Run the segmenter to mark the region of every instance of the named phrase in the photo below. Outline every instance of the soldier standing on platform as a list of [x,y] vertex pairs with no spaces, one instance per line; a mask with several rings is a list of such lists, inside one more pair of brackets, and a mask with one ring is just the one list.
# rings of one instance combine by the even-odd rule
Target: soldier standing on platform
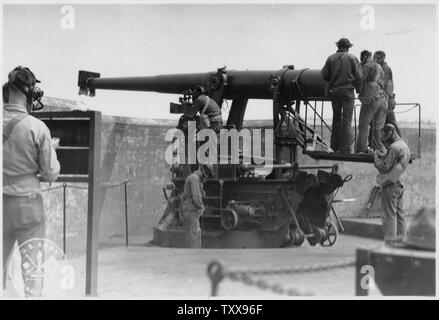
[[352,126],[352,120],[355,96],[354,88],[358,92],[360,91],[361,81],[363,76],[360,64],[357,58],[348,52],[352,44],[348,39],[342,38],[336,44],[338,48],[337,52],[327,58],[326,62],[321,71],[322,76],[328,83],[331,96],[333,115],[331,142],[331,149],[336,152],[345,153],[351,153],[351,146],[353,141]]
[[402,135],[397,123],[394,110],[396,104],[395,99],[393,78],[393,74],[391,69],[389,65],[385,61],[386,56],[384,51],[376,51],[375,54],[377,62],[380,64],[384,72],[384,90],[386,97],[388,108],[385,123],[390,123],[395,127],[397,134],[401,137]]
[[[371,134],[378,143],[380,140],[381,131],[384,126],[387,108],[385,102],[383,89],[384,79],[384,72],[379,64],[375,60],[371,61],[371,52],[364,50],[361,54],[363,58],[362,60],[363,70],[363,81],[361,90],[359,96],[361,103],[361,107],[358,126],[359,132],[355,149],[356,153],[366,153],[369,133],[369,125],[371,125]],[[369,146],[373,147],[374,143]],[[379,145],[375,147],[381,147]]]

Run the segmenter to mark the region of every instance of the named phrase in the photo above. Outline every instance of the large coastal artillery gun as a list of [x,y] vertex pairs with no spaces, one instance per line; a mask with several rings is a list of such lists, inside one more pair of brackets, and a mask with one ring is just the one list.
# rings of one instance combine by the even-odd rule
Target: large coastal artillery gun
[[[306,240],[312,245],[320,244],[326,246],[333,245],[337,237],[337,228],[330,216],[331,206],[336,190],[351,178],[342,178],[338,173],[338,165],[300,165],[300,149],[306,151],[307,144],[311,141],[320,145],[324,153],[329,149],[328,143],[306,124],[306,118],[300,116],[301,103],[329,100],[326,82],[321,78],[320,70],[296,69],[290,65],[276,71],[236,71],[220,68],[213,72],[186,74],[177,74],[140,77],[101,78],[100,74],[84,71],[79,72],[78,84],[81,94],[95,95],[96,89],[139,91],[149,91],[181,95],[179,104],[171,103],[171,113],[184,113],[191,105],[191,89],[199,85],[205,86],[208,96],[222,106],[225,100],[233,100],[224,129],[243,129],[244,116],[249,99],[261,99],[270,100],[273,113],[273,142],[266,140],[265,144],[272,143],[273,151],[272,161],[266,174],[258,174],[258,167],[253,160],[249,163],[224,163],[219,161],[215,168],[215,175],[204,184],[206,210],[202,218],[203,247],[279,247],[287,244],[300,245]],[[164,190],[168,203],[165,213],[154,231],[154,242],[163,246],[184,246],[184,234],[179,217],[179,205],[185,179],[197,166],[184,163],[171,166],[172,183]]]

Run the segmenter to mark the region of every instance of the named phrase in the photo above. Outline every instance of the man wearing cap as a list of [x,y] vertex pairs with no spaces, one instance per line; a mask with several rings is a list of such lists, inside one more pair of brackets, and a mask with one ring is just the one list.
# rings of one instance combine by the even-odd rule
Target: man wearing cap
[[363,76],[360,64],[357,58],[348,52],[352,44],[348,39],[342,38],[336,44],[338,48],[337,52],[328,57],[324,66],[321,71],[322,78],[328,82],[331,97],[333,112],[333,116],[331,140],[331,148],[336,152],[347,153],[351,153],[351,145],[353,140],[352,135],[352,119],[355,95],[354,89],[358,92],[360,91],[362,76]]
[[384,72],[384,88],[383,88],[388,107],[386,116],[385,123],[389,123],[393,125],[397,131],[398,135],[401,137],[402,135],[397,123],[394,111],[396,103],[395,100],[394,87],[393,78],[393,74],[391,69],[385,61],[386,55],[384,51],[379,50],[374,53],[375,59],[381,66]]
[[381,141],[388,150],[384,153],[380,151],[376,151],[374,157],[374,164],[379,173],[376,179],[377,183],[381,186],[381,215],[384,234],[384,240],[387,245],[404,237],[406,230],[406,225],[404,217],[403,201],[404,187],[401,181],[401,177],[406,170],[410,157],[410,152],[408,146],[398,135],[395,128],[392,124],[386,124],[382,131],[382,137]]
[[203,86],[197,86],[194,90],[192,96],[193,104],[191,109],[194,116],[198,111],[200,115],[201,128],[209,128],[213,129],[217,133],[219,133],[223,123],[221,109],[216,102],[207,95]]
[[381,131],[384,126],[387,109],[387,105],[385,100],[383,88],[384,84],[384,72],[380,65],[376,62],[376,57],[371,61],[371,51],[364,50],[361,54],[363,69],[363,77],[362,86],[358,97],[361,102],[361,107],[358,126],[359,132],[355,149],[356,153],[363,153],[367,152],[367,147],[369,132],[369,123],[371,126],[371,134],[373,138],[377,143],[369,145],[375,148],[380,148]]
[[[35,110],[34,102],[39,100],[43,94],[41,90],[35,86],[38,81],[32,72],[28,68],[18,67],[9,73],[8,80],[3,87],[3,209],[3,272],[4,288],[6,288],[6,277],[7,261],[16,240],[19,246],[32,238],[45,238],[45,216],[40,184],[38,172],[45,181],[52,182],[57,179],[60,169],[55,150],[48,127],[40,120],[28,114]],[[42,280],[25,279],[25,283],[29,290],[25,292],[26,296],[41,296]],[[27,252],[27,258],[37,262],[36,247]]]
[[203,202],[204,194],[203,184],[208,178],[213,176],[213,165],[209,163],[199,165],[199,168],[188,176],[185,181],[184,188],[181,198],[181,207],[182,219],[187,232],[186,236],[187,246],[191,248],[201,248],[201,232],[199,220],[205,209]]

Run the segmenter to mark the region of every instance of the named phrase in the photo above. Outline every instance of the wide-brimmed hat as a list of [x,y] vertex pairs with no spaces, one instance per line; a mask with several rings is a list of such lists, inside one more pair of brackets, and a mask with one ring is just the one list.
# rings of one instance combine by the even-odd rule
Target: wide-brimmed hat
[[337,47],[349,48],[353,46],[353,44],[348,40],[350,39],[345,38],[341,38],[340,40],[336,42]]
[[375,50],[374,56],[376,56],[378,58],[385,58],[386,55],[384,51],[380,50],[376,51]]

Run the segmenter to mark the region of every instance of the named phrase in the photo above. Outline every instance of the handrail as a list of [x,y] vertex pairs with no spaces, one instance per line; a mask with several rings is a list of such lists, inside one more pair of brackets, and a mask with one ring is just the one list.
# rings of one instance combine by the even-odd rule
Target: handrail
[[[316,127],[316,119],[319,118],[320,120],[320,136],[323,142],[316,141],[316,143],[323,144],[325,140],[324,138],[324,127],[332,134],[331,128],[327,122],[323,118],[323,110],[325,101],[318,99],[308,98],[308,100],[304,101],[305,107],[305,129],[302,134],[305,142],[304,150],[306,150],[306,146],[308,126],[308,108],[311,108],[311,112],[315,112],[312,116],[312,128],[314,132],[317,132]],[[413,106],[407,110],[401,111],[393,111],[397,114],[409,112],[417,108],[418,108],[418,135],[417,152],[417,156],[420,157],[421,155],[421,105],[419,102],[405,102],[401,103],[396,103],[394,108],[401,106]],[[354,144],[357,140],[357,115],[356,108],[361,106],[361,102],[354,105],[353,115],[354,119]],[[319,100],[321,103],[321,110],[320,115],[317,109],[317,103]],[[310,102],[314,101],[314,107]],[[357,97],[352,100],[359,100]]]
[[[395,110],[394,113],[399,114],[408,112],[417,108],[418,108],[418,136],[417,155],[420,159],[421,155],[421,129],[422,131],[421,124],[421,104],[418,102],[406,102],[402,103],[397,103],[395,104],[395,108],[398,106],[413,106],[407,110],[396,112]],[[356,107],[361,107],[361,104],[358,104],[354,105],[354,111],[355,113]],[[355,125],[355,129],[356,131],[356,127]],[[355,120],[356,122],[356,117]],[[356,143],[356,138],[355,141]]]

